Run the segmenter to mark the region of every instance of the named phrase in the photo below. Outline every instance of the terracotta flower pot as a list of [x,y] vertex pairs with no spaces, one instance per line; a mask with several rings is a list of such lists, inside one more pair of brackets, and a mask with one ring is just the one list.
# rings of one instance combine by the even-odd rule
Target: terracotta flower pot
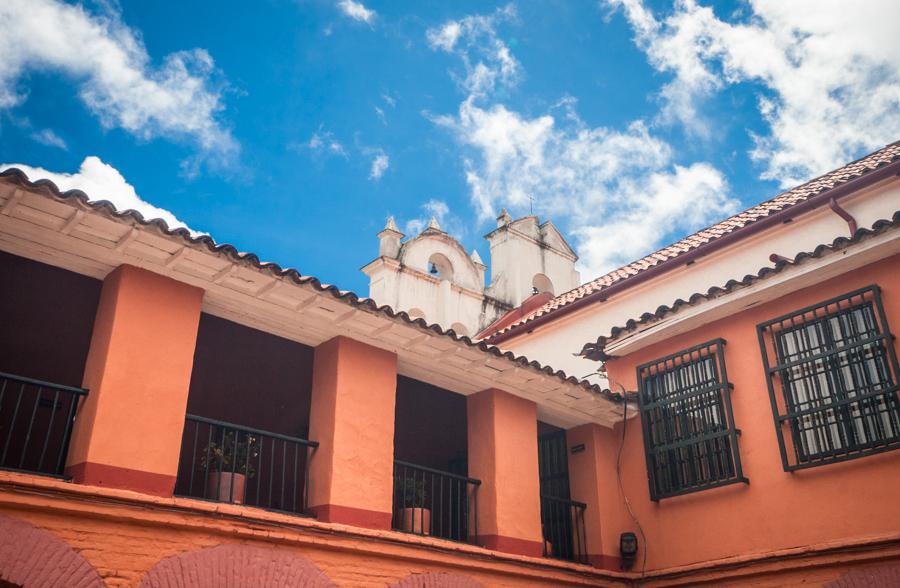
[[430,509],[422,508],[403,508],[401,511],[401,529],[405,531],[426,535],[430,535]]
[[245,496],[246,477],[244,474],[227,472],[209,472],[207,482],[207,498],[224,502],[230,502],[236,504],[243,504]]

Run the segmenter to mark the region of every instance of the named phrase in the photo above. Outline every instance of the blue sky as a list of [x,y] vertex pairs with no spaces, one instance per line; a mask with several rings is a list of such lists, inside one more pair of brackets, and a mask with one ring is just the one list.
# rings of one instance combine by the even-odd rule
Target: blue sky
[[410,236],[436,214],[444,227],[488,260],[484,236],[501,206],[518,216],[533,211],[556,222],[582,256],[582,277],[586,280],[900,137],[900,3],[871,0],[849,14],[838,2],[642,2],[634,0],[591,2],[423,2],[332,0],[241,2],[95,2],[75,5],[49,0],[10,0],[0,7],[0,158],[30,173],[157,216],[169,213],[195,230],[364,295],[367,281],[358,270],[377,254],[376,234],[390,214]]

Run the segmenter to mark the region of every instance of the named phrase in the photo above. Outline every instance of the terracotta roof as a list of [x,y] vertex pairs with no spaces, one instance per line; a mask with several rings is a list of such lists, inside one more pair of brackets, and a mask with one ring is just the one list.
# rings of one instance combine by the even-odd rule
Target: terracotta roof
[[171,229],[163,219],[146,219],[136,210],[119,211],[110,201],[93,201],[83,191],[75,189],[62,192],[51,180],[41,179],[32,182],[23,171],[16,168],[9,168],[0,172],[0,180],[21,186],[46,196],[66,200],[75,200],[87,208],[104,214],[117,220],[134,221],[143,226],[154,227],[167,236],[178,238],[188,244],[206,247],[210,252],[253,267],[277,277],[287,278],[297,284],[309,286],[349,305],[436,333],[496,357],[504,358],[519,365],[555,377],[564,382],[572,384],[601,395],[614,402],[620,402],[622,397],[619,393],[604,389],[586,380],[582,380],[523,356],[517,356],[511,352],[504,352],[495,346],[483,341],[474,341],[466,336],[459,336],[451,329],[446,330],[436,324],[430,324],[421,318],[413,319],[404,311],[397,312],[387,305],[379,305],[368,297],[360,297],[351,291],[342,290],[333,285],[322,283],[318,278],[301,274],[297,269],[280,267],[277,263],[261,261],[256,254],[240,252],[232,245],[218,243],[208,235],[192,236],[188,230],[182,227]]
[[679,299],[668,306],[664,305],[651,312],[646,312],[636,319],[630,319],[623,326],[612,328],[609,335],[599,337],[597,341],[585,344],[580,354],[590,359],[604,361],[612,357],[605,353],[605,346],[622,335],[637,330],[640,326],[659,321],[685,307],[695,306],[705,301],[721,297],[770,277],[809,259],[819,258],[832,252],[839,251],[859,242],[892,229],[900,228],[900,211],[896,211],[890,220],[878,220],[871,229],[859,228],[852,237],[838,237],[832,243],[819,245],[812,252],[800,252],[792,259],[779,260],[773,267],[765,266],[752,275],[747,275],[740,280],[730,280],[721,287],[712,287],[705,293],[693,293],[687,300]]
[[509,337],[526,325],[541,317],[545,320],[553,320],[560,310],[589,296],[598,294],[615,284],[622,284],[652,268],[657,268],[671,262],[680,261],[680,257],[705,245],[712,243],[726,235],[736,234],[760,220],[800,204],[850,181],[859,178],[900,159],[900,140],[877,151],[778,195],[709,227],[699,231],[633,262],[612,271],[555,298],[519,320],[488,336],[488,340],[496,342]]

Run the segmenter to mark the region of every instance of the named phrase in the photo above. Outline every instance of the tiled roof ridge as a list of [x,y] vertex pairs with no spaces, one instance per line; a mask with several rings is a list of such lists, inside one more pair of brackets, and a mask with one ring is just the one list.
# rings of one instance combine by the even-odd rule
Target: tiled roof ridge
[[585,344],[580,354],[590,359],[604,361],[610,358],[605,352],[605,346],[623,334],[637,330],[639,326],[662,320],[684,308],[696,305],[728,294],[780,273],[786,269],[797,265],[809,259],[815,259],[840,250],[882,233],[888,230],[900,227],[900,209],[893,214],[892,219],[882,219],[875,222],[871,228],[860,228],[850,237],[839,236],[829,244],[820,244],[813,251],[799,253],[792,259],[781,259],[773,266],[762,267],[754,274],[747,274],[741,280],[731,279],[722,286],[715,286],[708,289],[706,293],[695,292],[686,300],[679,298],[670,305],[661,305],[653,312],[646,312],[636,319],[630,319],[622,326],[612,327],[609,335],[599,337],[596,341]]
[[539,317],[550,315],[587,296],[601,291],[614,284],[636,276],[649,269],[678,258],[682,255],[747,227],[762,219],[784,210],[892,163],[900,159],[900,139],[842,166],[812,179],[696,232],[625,265],[561,294],[517,321],[488,336],[488,341],[523,326]]
[[251,252],[241,252],[228,243],[219,244],[209,235],[192,236],[188,230],[182,227],[170,228],[164,220],[157,218],[147,220],[139,211],[131,209],[121,211],[112,203],[106,200],[92,201],[86,193],[78,189],[61,191],[52,180],[41,179],[32,182],[22,170],[12,167],[0,172],[0,178],[55,198],[66,200],[74,199],[92,210],[100,211],[118,220],[132,220],[143,226],[152,226],[166,235],[180,238],[190,245],[203,245],[213,254],[227,256],[233,261],[252,266],[256,269],[270,272],[275,277],[288,278],[300,285],[309,285],[319,292],[324,292],[349,305],[387,316],[452,339],[489,354],[555,377],[564,382],[576,385],[618,403],[622,398],[620,394],[567,374],[562,370],[555,370],[550,366],[509,351],[505,352],[485,341],[474,341],[467,336],[459,336],[451,329],[444,329],[437,324],[430,324],[421,318],[413,319],[404,311],[396,311],[388,305],[378,305],[372,298],[360,297],[350,290],[342,290],[333,285],[322,283],[317,277],[304,275],[294,268],[284,268],[273,262],[262,262],[257,255]]

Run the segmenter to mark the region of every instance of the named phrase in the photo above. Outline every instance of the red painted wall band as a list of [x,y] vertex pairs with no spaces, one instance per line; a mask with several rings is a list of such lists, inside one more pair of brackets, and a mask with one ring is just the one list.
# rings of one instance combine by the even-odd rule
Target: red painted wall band
[[309,507],[319,521],[346,524],[359,527],[382,530],[391,530],[392,514],[382,512],[337,505],[327,504]]
[[172,496],[175,487],[176,477],[167,475],[102,464],[87,462],[83,462],[66,468],[66,475],[71,476],[75,483],[136,491],[142,493],[165,497]]
[[620,556],[616,556],[601,554],[588,554],[588,562],[594,567],[615,571],[622,571],[622,561]]
[[478,543],[488,549],[514,554],[535,557],[543,557],[543,545],[539,542],[497,535],[478,535]]

